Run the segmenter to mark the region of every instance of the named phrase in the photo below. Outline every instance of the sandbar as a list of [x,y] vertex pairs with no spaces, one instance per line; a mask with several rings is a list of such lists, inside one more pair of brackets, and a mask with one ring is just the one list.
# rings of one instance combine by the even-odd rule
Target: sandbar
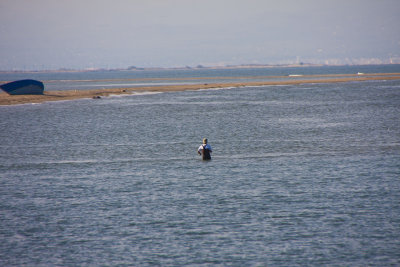
[[272,77],[264,77],[266,81],[250,81],[240,82],[220,83],[190,84],[147,86],[139,87],[103,89],[87,90],[72,90],[50,91],[45,91],[43,95],[9,95],[5,93],[0,93],[0,105],[12,105],[34,103],[40,103],[50,101],[60,101],[81,99],[85,98],[96,99],[107,97],[111,95],[129,95],[138,92],[169,92],[191,90],[195,90],[232,87],[261,86],[282,85],[291,85],[313,83],[328,83],[351,82],[374,80],[400,80],[400,73],[378,73],[380,74],[354,75],[345,74],[341,75],[337,74],[333,75],[306,75],[298,77],[296,74],[296,79],[286,76],[284,80],[275,81],[267,80]]

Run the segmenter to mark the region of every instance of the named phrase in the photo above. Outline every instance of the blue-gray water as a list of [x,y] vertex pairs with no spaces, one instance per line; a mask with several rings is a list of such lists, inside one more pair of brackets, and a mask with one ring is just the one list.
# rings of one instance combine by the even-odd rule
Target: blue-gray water
[[[400,81],[370,81],[343,83],[256,87],[139,95],[0,107],[0,266],[150,266],[214,265],[225,266],[399,266],[400,259]],[[203,137],[207,137],[214,150],[211,162],[202,162],[196,151]]]
[[[392,65],[375,65],[353,66],[293,67],[251,68],[215,69],[210,69],[158,70],[126,71],[103,71],[81,72],[21,72],[0,72],[0,84],[9,81],[24,79],[34,79],[43,81],[45,85],[45,90],[51,91],[56,90],[81,90],[96,89],[140,87],[159,85],[194,84],[241,82],[264,81],[276,81],[284,80],[305,79],[300,75],[352,74],[363,73],[366,75],[373,73],[400,73],[400,64],[394,64]],[[307,79],[312,79],[312,77],[307,77]]]

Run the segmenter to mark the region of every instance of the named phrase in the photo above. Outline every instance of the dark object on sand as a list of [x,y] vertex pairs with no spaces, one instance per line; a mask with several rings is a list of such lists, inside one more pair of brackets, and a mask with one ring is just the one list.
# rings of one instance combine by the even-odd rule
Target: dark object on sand
[[43,94],[44,88],[44,86],[42,82],[34,80],[26,79],[24,80],[20,80],[4,84],[1,85],[0,88],[6,92],[11,95],[39,95]]

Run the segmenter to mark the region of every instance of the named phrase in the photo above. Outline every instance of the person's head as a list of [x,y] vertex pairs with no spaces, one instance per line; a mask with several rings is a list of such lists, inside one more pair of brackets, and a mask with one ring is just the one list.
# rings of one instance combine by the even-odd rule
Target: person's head
[[203,144],[207,144],[208,140],[209,139],[205,138],[203,140]]

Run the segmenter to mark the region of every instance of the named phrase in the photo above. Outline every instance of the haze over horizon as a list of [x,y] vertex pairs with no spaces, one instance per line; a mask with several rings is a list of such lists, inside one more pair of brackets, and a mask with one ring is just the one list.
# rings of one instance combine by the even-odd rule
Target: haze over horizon
[[400,63],[400,1],[394,0],[371,1],[359,0],[344,0],[326,1],[310,0],[298,1],[288,0],[276,1],[248,0],[244,1],[212,0],[197,1],[193,0],[151,0],[147,1],[125,0],[75,0],[65,1],[43,0],[1,0],[0,5],[0,70],[35,70],[69,68],[75,69],[98,68],[154,67],[215,66],[250,64],[285,64],[301,62],[319,64],[375,64]]

